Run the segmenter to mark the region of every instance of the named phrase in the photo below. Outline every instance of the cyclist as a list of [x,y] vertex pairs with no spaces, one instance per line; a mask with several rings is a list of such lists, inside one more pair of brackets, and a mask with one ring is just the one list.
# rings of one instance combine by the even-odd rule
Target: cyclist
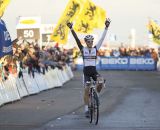
[[[97,81],[97,77],[99,77],[100,76],[97,71],[96,68],[97,50],[98,51],[102,44],[107,32],[109,26],[111,21],[109,20],[111,19],[106,19],[105,24],[105,28],[103,33],[100,39],[97,44],[93,47],[93,45],[94,37],[91,35],[86,35],[84,39],[85,42],[87,46],[86,47],[82,46],[82,45],[78,37],[73,28],[73,24],[69,22],[67,25],[70,29],[74,37],[81,52],[83,57],[83,61],[84,67],[83,66],[84,82],[84,87],[85,85],[84,93],[84,97],[85,111],[85,115],[88,119],[89,115],[88,105],[89,101],[89,94],[90,78],[91,76],[94,81]],[[97,85],[97,87],[98,92],[100,92],[101,88],[100,90],[98,87],[101,87],[101,85]]]

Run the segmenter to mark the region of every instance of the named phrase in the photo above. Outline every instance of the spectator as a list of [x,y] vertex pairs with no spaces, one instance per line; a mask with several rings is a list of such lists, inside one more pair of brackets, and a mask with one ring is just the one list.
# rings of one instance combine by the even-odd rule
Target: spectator
[[119,57],[120,55],[120,54],[119,50],[115,49],[113,51],[113,56],[115,57]]
[[154,59],[155,63],[155,70],[157,70],[158,55],[156,51],[154,50],[156,49],[151,49],[151,57]]

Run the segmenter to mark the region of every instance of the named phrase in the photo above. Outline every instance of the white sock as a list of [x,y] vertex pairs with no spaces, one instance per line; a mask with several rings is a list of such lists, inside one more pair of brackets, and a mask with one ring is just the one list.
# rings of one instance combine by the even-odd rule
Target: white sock
[[88,105],[85,105],[85,112],[88,111]]

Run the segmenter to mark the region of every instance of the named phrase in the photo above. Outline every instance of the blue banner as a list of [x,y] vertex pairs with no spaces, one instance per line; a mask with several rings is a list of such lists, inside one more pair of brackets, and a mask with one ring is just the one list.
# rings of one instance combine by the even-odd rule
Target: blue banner
[[10,35],[6,27],[5,23],[1,18],[0,20],[0,57],[2,57],[9,54],[12,54],[12,44]]
[[101,60],[101,69],[117,70],[155,70],[155,63],[153,59],[152,58],[144,57],[140,57],[136,56],[138,57],[102,57]]
[[[101,57],[99,61],[98,59],[97,65],[97,69],[102,70],[153,70],[157,69],[155,67],[155,63],[154,59],[146,57],[142,57],[138,56],[140,57],[136,56],[138,57]],[[75,64],[77,65],[77,69],[81,69],[83,68],[83,64],[81,60],[81,64]]]

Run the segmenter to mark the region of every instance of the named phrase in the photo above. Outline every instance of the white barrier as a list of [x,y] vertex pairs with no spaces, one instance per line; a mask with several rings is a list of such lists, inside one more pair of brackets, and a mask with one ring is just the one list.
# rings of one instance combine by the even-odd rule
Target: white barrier
[[35,78],[34,78],[36,82],[39,87],[39,90],[42,91],[48,89],[48,88],[45,78],[44,80],[44,76],[41,74],[35,73]]
[[6,103],[18,100],[23,97],[31,94],[35,94],[40,92],[41,91],[52,88],[62,86],[63,84],[64,83],[74,77],[70,67],[69,66],[65,66],[62,71],[56,68],[54,69],[49,68],[48,72],[45,73],[45,75],[40,74],[36,73],[34,78],[28,74],[26,70],[23,71],[25,71],[23,74],[23,78],[16,78],[12,75],[9,75],[8,79],[4,81],[0,81],[0,106]]
[[67,66],[64,66],[62,72],[63,76],[65,80],[65,82],[69,81],[69,78],[67,74],[66,67]]
[[28,73],[23,73],[23,77],[26,87],[30,96],[30,94],[35,94],[40,92],[39,88],[33,77],[27,74]]
[[3,94],[3,88],[1,82],[0,83],[0,106],[4,104],[5,102]]
[[[49,76],[50,83],[52,84],[51,87],[52,88],[54,88],[56,85],[56,78],[55,80],[52,76],[52,73],[53,69],[49,68],[48,74]],[[54,75],[54,74],[53,73],[53,75]]]
[[159,60],[157,63],[157,71],[160,71],[160,57]]
[[27,89],[23,78],[22,77],[20,78],[16,78],[16,83],[19,93],[19,94],[21,98],[25,96],[29,95],[29,93]]
[[54,87],[54,81],[51,76],[50,71],[49,70],[45,72],[44,78],[46,81],[46,82],[48,89],[50,89]]
[[57,75],[63,86],[64,82],[65,84],[65,79],[63,77],[62,71],[57,68],[55,68],[55,71],[57,71]]
[[69,77],[71,80],[74,76],[70,66],[66,65],[66,70]]
[[48,75],[49,76],[47,71],[46,71],[44,76],[44,80],[45,80],[47,85],[47,89],[50,89],[51,83],[49,81]]
[[0,93],[0,106],[4,103],[3,98],[1,94],[1,91]]
[[6,103],[10,102],[10,99],[7,92],[6,88],[1,80],[0,84],[0,88],[2,99],[3,101],[1,102]]
[[10,80],[11,87],[12,93],[11,91],[12,95],[12,101],[19,100],[21,98],[20,95],[18,88],[16,84],[16,80],[17,78],[10,74],[8,78],[9,82]]
[[62,85],[61,80],[59,78],[57,73],[58,73],[56,69],[52,69],[51,68],[50,73],[51,77],[53,82],[54,80],[54,87],[61,87]]
[[7,99],[5,103],[14,101],[20,99],[20,98],[16,85],[16,83],[13,76],[11,75],[9,75],[8,79],[2,82],[2,84],[4,88],[7,95]]

